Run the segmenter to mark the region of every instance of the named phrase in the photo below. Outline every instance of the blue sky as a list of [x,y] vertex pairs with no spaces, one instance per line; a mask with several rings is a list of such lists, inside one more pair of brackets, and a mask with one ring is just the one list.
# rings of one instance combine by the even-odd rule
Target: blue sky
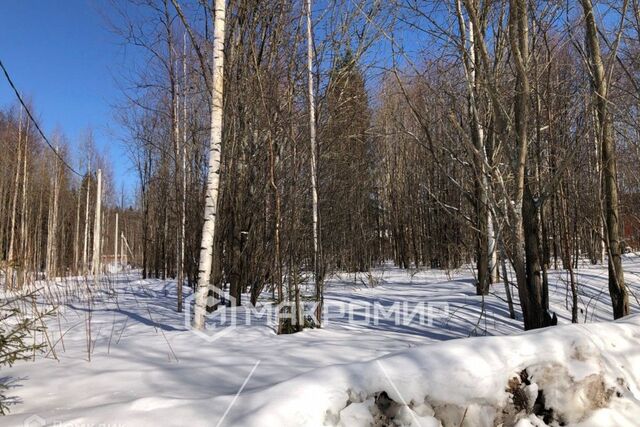
[[[128,195],[133,194],[136,182],[136,177],[121,141],[122,131],[114,119],[113,108],[123,98],[117,79],[143,62],[140,49],[123,47],[122,38],[110,30],[105,15],[115,18],[110,0],[0,0],[0,57],[23,96],[32,101],[38,121],[48,136],[59,127],[68,138],[74,158],[72,164],[78,169],[78,143],[87,128],[91,126],[98,148],[111,160],[117,193],[124,186]],[[368,59],[390,67],[389,59],[390,49],[383,39],[378,48],[368,55]],[[0,75],[0,106],[5,107],[16,102],[15,96],[4,78]],[[413,31],[401,32],[415,49],[419,50],[423,44]],[[371,82],[376,82],[381,69],[374,68],[368,71]],[[315,0],[314,17],[321,15],[323,0]],[[316,25],[316,38],[322,38],[322,25]],[[127,3],[115,3],[121,6]]]
[[[0,15],[0,57],[22,95],[32,100],[39,121],[48,136],[57,127],[61,128],[69,139],[74,152],[78,139],[87,127],[92,127],[98,148],[108,156],[113,164],[115,183],[118,190],[125,184],[130,194],[135,184],[134,175],[118,137],[120,130],[113,119],[112,107],[120,99],[120,91],[115,77],[133,60],[131,48],[127,51],[120,45],[121,39],[110,31],[103,15],[110,5],[108,0],[3,0]],[[0,82],[0,106],[6,106],[15,102],[15,96],[3,76]]]

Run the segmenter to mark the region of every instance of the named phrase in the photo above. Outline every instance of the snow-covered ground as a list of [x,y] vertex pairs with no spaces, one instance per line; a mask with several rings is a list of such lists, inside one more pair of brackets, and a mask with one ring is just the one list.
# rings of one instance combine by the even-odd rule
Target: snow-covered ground
[[[48,285],[47,298],[64,303],[49,321],[48,340],[55,350],[8,369],[3,368],[0,376],[14,384],[7,394],[14,400],[10,415],[0,418],[0,425],[230,426],[363,425],[464,426],[519,425],[549,425],[636,426],[640,417],[640,316],[633,315],[623,321],[558,327],[522,334],[521,321],[509,319],[503,284],[493,286],[490,297],[476,297],[471,270],[447,273],[437,270],[407,272],[391,268],[373,271],[373,277],[345,275],[329,279],[325,300],[327,319],[324,328],[277,336],[263,304],[254,312],[239,312],[236,327],[211,329],[203,336],[190,330],[184,314],[175,312],[175,283],[156,280],[140,280],[132,274],[111,275],[100,285],[65,281]],[[602,322],[611,320],[605,267],[584,265],[578,271],[581,321]],[[561,324],[569,323],[570,311],[565,272],[550,272],[551,309],[557,313]],[[628,256],[625,260],[626,278],[630,285],[633,310],[639,312],[635,295],[640,294],[640,256]]]

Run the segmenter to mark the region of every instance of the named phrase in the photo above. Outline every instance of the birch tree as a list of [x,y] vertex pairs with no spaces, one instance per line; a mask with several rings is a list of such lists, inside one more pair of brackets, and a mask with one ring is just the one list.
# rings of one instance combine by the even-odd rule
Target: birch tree
[[203,227],[198,270],[198,280],[195,299],[194,319],[193,326],[198,329],[204,329],[207,304],[209,292],[209,283],[211,275],[216,224],[219,187],[223,117],[224,61],[225,24],[226,0],[214,0],[213,65],[211,76],[211,121],[208,175],[207,180]]
[[310,169],[312,208],[313,246],[313,263],[316,294],[316,318],[321,326],[322,321],[323,301],[322,281],[320,273],[320,247],[319,234],[318,211],[317,168],[317,156],[315,94],[314,89],[313,56],[313,41],[312,18],[311,0],[305,0],[306,24],[307,48],[307,70],[308,90],[309,120],[310,162]]
[[91,274],[96,277],[101,273],[101,246],[102,242],[101,235],[102,213],[102,170],[98,168],[96,178],[97,182],[96,191],[96,201],[94,225],[93,240],[93,252]]

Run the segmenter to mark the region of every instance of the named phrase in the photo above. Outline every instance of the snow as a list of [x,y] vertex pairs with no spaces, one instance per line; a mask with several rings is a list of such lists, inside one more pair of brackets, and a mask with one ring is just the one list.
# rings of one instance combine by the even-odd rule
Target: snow
[[[436,417],[450,421],[444,425],[493,425],[509,403],[510,396],[506,389],[508,380],[526,368],[534,385],[533,396],[537,396],[537,389],[545,390],[546,405],[554,410],[559,420],[572,424],[579,422],[586,426],[619,425],[634,425],[640,414],[640,403],[636,399],[640,377],[640,355],[637,350],[640,337],[640,316],[636,315],[620,322],[592,324],[587,328],[581,325],[565,326],[513,336],[471,338],[418,347],[369,362],[323,368],[266,389],[256,390],[241,397],[237,404],[243,412],[233,419],[232,425],[295,425],[314,426],[326,424],[332,420],[362,420],[369,410],[368,422],[375,420],[370,406],[376,393],[386,392],[393,401],[401,403],[404,411],[415,414],[413,421],[403,413],[399,425],[420,425],[417,419],[423,415],[413,407],[426,402],[435,409]],[[602,424],[596,413],[596,421],[589,421],[594,412],[605,405],[615,409],[616,424]],[[264,395],[277,397],[266,405]],[[364,421],[357,425],[370,425]]]
[[[71,279],[45,285],[47,300],[60,302],[59,315],[49,320],[49,340],[55,344],[55,357],[51,354],[2,370],[2,376],[16,381],[7,394],[14,397],[10,415],[0,418],[0,425],[21,425],[28,420],[47,425],[196,426],[204,425],[279,426],[357,426],[361,425],[444,426],[545,425],[543,411],[554,410],[547,418],[579,426],[633,426],[640,417],[640,314],[612,323],[605,268],[583,264],[577,271],[580,290],[580,321],[597,322],[569,326],[565,271],[551,271],[551,305],[562,326],[522,334],[520,320],[509,319],[502,284],[493,286],[491,296],[476,297],[472,271],[403,271],[389,267],[376,270],[371,281],[364,276],[340,275],[329,280],[325,300],[329,319],[323,328],[280,337],[274,333],[273,320],[247,312],[236,327],[210,340],[195,334],[186,326],[184,314],[175,313],[175,282],[140,279],[132,273],[109,275],[99,285]],[[634,294],[640,289],[640,256],[625,257],[625,275]],[[389,312],[403,307],[427,317],[397,322]],[[514,404],[514,394],[522,397],[521,405],[539,414],[531,414]],[[259,311],[269,306],[265,296]],[[245,325],[246,316],[253,317],[252,325]],[[88,304],[87,289],[91,289],[91,308]],[[538,400],[540,393],[545,399],[541,409]],[[636,299],[630,299],[637,312]]]

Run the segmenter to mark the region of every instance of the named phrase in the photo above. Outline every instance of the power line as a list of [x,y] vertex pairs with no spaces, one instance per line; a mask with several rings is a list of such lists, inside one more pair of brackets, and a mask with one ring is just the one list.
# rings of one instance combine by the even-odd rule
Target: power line
[[65,167],[78,176],[83,178],[83,175],[78,172],[66,162],[66,160],[59,154],[57,149],[55,149],[48,139],[31,113],[29,109],[23,100],[12,80],[9,75],[4,65],[0,59],[0,65],[7,80],[9,84],[13,90],[19,101],[22,106],[26,112],[29,118],[36,128],[43,139],[49,147],[55,154]]

